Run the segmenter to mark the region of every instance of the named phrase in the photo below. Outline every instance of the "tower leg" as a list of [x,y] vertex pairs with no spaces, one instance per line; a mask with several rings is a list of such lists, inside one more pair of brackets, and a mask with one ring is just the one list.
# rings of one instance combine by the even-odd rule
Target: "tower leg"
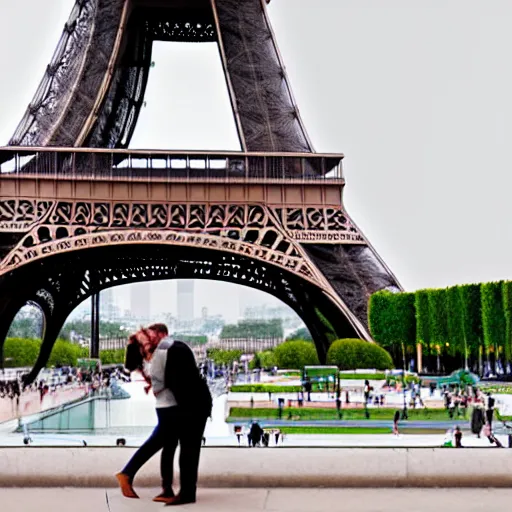
[[98,292],[91,296],[91,330],[90,353],[90,357],[95,359],[99,358],[100,345],[99,332],[100,305],[100,293]]

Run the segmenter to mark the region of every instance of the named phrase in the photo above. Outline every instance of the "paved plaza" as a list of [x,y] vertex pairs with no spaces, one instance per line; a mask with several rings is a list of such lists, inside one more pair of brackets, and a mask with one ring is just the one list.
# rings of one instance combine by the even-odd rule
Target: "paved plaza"
[[[406,447],[441,447],[448,436],[446,432],[459,425],[464,429],[463,446],[471,447],[494,448],[486,438],[477,438],[468,431],[469,419],[458,418],[450,420],[447,416],[446,421],[414,421],[400,422],[401,428],[410,429],[398,436],[392,435],[392,420],[317,420],[313,421],[261,420],[261,425],[278,428],[286,425],[301,426],[333,426],[389,428],[389,434],[290,434],[279,439],[278,448],[287,447],[323,446],[330,447],[360,447],[365,446],[399,448]],[[156,423],[154,396],[144,394],[142,381],[136,379],[129,383],[122,383],[121,387],[131,395],[130,400],[114,400],[109,403],[110,428],[87,432],[30,432],[32,446],[66,446],[75,447],[86,446],[114,447],[118,438],[123,437],[129,447],[141,446]],[[247,406],[252,396],[256,403],[268,401],[268,393],[230,393],[215,397],[211,420],[207,422],[205,434],[207,447],[234,447],[240,445],[234,433],[234,426],[239,423],[245,430],[252,421],[248,418],[236,423],[226,423],[225,418],[234,399],[241,400]],[[41,405],[38,396],[30,392],[21,396],[23,407],[32,409],[36,418],[40,408],[48,409],[83,395],[85,391],[82,387],[70,386],[45,396]],[[0,421],[0,446],[24,447],[24,434],[16,431],[18,420]],[[332,402],[326,394],[314,393],[312,398],[316,404],[320,405]],[[389,403],[399,407],[403,398],[400,393],[388,393]],[[509,446],[506,432],[498,429],[495,433],[504,446]],[[6,412],[12,407],[9,399],[3,399],[0,403]],[[247,435],[240,438],[241,447],[247,447]],[[441,398],[437,390],[431,400],[436,401]],[[362,396],[353,393],[354,400],[362,400]],[[425,402],[429,399],[427,390],[423,390]],[[420,428],[417,433],[410,432],[413,427]],[[271,439],[270,448],[276,448],[275,442]],[[500,400],[512,397],[508,395],[501,395]],[[26,412],[22,415],[27,419],[30,413]]]
[[8,398],[0,399],[0,423],[10,420],[19,416],[25,416],[39,413],[56,407],[79,398],[86,394],[86,387],[74,385],[61,388],[54,392],[50,392],[44,396],[41,401],[38,391],[26,391],[21,394],[19,406],[17,406],[16,401]]
[[[276,489],[224,489],[199,489],[197,503],[183,506],[179,510],[218,512],[230,511],[237,512],[256,512],[260,511],[279,512],[395,512],[399,511],[418,512],[480,512],[491,503],[494,510],[509,510],[512,499],[512,489],[386,489],[308,489],[304,488]],[[140,500],[123,498],[118,489],[36,488],[27,489],[15,488],[2,488],[0,494],[3,512],[26,512],[34,510],[38,512],[54,512],[60,510],[71,510],[75,512],[142,512],[162,510],[163,505],[151,501],[152,497],[159,493],[160,489],[152,488],[139,489]]]

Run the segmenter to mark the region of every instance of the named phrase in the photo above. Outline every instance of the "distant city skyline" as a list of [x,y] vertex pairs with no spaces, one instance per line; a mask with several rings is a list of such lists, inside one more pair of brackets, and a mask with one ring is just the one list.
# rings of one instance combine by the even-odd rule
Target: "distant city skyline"
[[[116,287],[103,291],[100,306],[103,315],[112,317],[114,309],[122,316],[125,312],[129,311],[137,316],[142,312],[142,316],[160,317],[162,322],[169,316],[176,318],[179,316],[178,298],[178,283],[186,280],[166,280],[129,284]],[[262,307],[275,308],[285,306],[279,299],[258,290],[229,283],[214,281],[194,280],[194,297],[193,318],[200,318],[204,316],[205,309],[209,317],[220,315],[225,319],[226,323],[235,323],[244,316],[245,309],[249,307]],[[72,317],[88,315],[90,307],[90,299],[76,310]],[[144,299],[150,296],[149,310],[133,303],[133,297],[138,295]],[[218,294],[217,301],[213,302],[209,299],[213,286]]]

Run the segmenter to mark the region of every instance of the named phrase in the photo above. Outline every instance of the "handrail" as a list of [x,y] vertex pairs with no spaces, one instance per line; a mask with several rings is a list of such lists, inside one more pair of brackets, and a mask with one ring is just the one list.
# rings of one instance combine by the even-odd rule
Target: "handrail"
[[242,181],[262,180],[270,183],[276,180],[343,180],[342,154],[323,153],[206,151],[105,149],[101,148],[81,148],[7,146],[0,148],[0,177],[7,177],[95,179],[164,180],[183,180]]
[[242,157],[268,157],[322,158],[337,159],[341,160],[345,157],[343,153],[278,152],[256,152],[205,150],[173,150],[151,149],[120,149],[76,147],[69,147],[45,146],[41,147],[31,146],[0,146],[0,153],[28,153],[32,154],[37,153],[86,153],[90,154],[97,153],[126,155],[130,154],[137,155],[163,155],[176,156],[180,155],[209,156]]

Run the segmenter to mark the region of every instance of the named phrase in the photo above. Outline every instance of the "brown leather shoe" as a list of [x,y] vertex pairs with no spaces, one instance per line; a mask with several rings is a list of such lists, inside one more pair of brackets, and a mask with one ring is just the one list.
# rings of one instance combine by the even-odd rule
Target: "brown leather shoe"
[[124,473],[120,472],[115,475],[117,479],[122,493],[124,497],[131,498],[139,498],[139,497],[134,490],[132,486],[132,481],[130,477]]
[[170,493],[172,492],[163,491],[163,492],[153,498],[153,501],[156,502],[167,503],[175,498],[174,492]]
[[193,503],[197,502],[195,497],[187,497],[179,495],[178,495],[166,502],[166,506],[181,505]]

